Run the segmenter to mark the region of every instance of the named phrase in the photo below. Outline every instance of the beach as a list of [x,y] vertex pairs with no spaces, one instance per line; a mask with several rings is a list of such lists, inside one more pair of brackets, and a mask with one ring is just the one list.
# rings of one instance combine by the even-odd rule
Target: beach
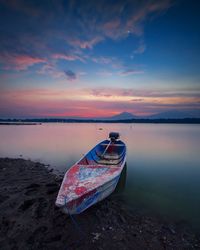
[[43,164],[29,160],[19,159],[0,158],[0,165],[0,243],[1,249],[21,249],[80,249],[183,249],[200,249],[200,239],[199,234],[183,221],[173,221],[154,214],[149,214],[137,209],[130,209],[124,205],[117,195],[113,195],[83,212],[82,214],[70,216],[62,213],[59,208],[55,207],[55,200],[63,177],[57,175],[49,168]]

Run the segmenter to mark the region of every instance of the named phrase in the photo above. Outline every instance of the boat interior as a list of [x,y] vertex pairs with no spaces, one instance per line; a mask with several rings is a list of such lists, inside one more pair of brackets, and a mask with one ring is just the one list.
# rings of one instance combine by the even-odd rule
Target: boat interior
[[88,153],[86,154],[84,158],[82,158],[78,164],[85,165],[120,165],[120,163],[122,163],[125,156],[126,150],[125,144],[121,141],[120,140],[116,141],[108,140],[104,140],[104,141],[100,143]]

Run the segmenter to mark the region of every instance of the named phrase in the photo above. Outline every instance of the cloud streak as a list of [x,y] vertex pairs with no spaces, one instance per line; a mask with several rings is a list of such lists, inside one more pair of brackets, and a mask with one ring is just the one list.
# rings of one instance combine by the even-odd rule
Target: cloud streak
[[46,63],[46,59],[43,58],[35,57],[27,55],[20,55],[12,54],[14,55],[8,54],[1,54],[0,57],[0,63],[2,63],[3,67],[3,69],[8,70],[16,70],[18,71],[25,70],[32,66],[36,64]]
[[98,43],[104,40],[105,39],[99,36],[95,37],[94,37],[90,39],[88,37],[87,41],[86,39],[79,39],[78,37],[74,38],[67,38],[66,41],[72,46],[76,48],[77,47],[81,48],[82,49],[91,49]]
[[62,54],[56,53],[58,54],[54,54],[53,53],[52,58],[58,60],[74,61],[78,60],[82,62],[84,62],[84,59],[79,56],[75,55],[70,55]]
[[114,96],[126,96],[135,97],[133,96],[142,97],[191,97],[200,98],[200,90],[199,88],[189,89],[188,88],[184,89],[173,89],[175,90],[163,89],[163,88],[159,90],[146,89],[141,89],[135,88],[137,89],[129,88],[96,88],[92,89],[88,89],[88,91],[92,94],[102,96],[109,93],[110,94],[111,94]]
[[119,73],[120,76],[126,76],[133,75],[142,74],[145,72],[141,70],[136,70],[130,69],[128,70],[127,70],[120,72]]
[[140,41],[139,46],[137,47],[138,48],[133,51],[133,55],[131,56],[133,59],[134,55],[140,54],[143,54],[144,53],[146,49],[146,45],[145,45],[144,41]]

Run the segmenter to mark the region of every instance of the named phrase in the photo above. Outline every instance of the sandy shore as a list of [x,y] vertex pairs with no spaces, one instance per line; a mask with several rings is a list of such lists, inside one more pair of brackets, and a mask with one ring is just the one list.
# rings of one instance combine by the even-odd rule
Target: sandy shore
[[30,249],[57,249],[61,250],[72,249],[139,249],[143,250],[148,249],[200,249],[200,237],[182,222],[175,222],[167,221],[157,216],[148,215],[138,211],[130,211],[119,200],[117,196],[112,196],[87,210],[83,213],[72,218],[62,213],[54,204],[62,179],[51,172],[44,165],[27,160],[19,159],[11,159],[5,158],[0,160],[0,248],[4,250],[11,249],[29,250]]

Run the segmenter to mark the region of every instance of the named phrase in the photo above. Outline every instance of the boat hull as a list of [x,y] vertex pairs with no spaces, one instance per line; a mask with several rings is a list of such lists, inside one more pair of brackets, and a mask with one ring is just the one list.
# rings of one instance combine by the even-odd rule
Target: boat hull
[[97,203],[101,201],[110,195],[115,189],[117,185],[120,175],[108,183],[105,183],[103,186],[89,192],[83,196],[76,199],[70,202],[65,204],[66,205],[62,207],[63,212],[69,214],[79,214],[86,210],[88,208]]
[[[70,214],[78,214],[82,212],[91,206],[102,200],[111,194],[115,189],[118,183],[120,176],[125,165],[126,159],[126,148],[124,142],[118,141],[115,145],[114,143],[110,144],[108,140],[106,140],[98,144],[66,172],[56,200],[56,206],[60,207],[65,213]],[[104,154],[104,158],[100,156]]]

